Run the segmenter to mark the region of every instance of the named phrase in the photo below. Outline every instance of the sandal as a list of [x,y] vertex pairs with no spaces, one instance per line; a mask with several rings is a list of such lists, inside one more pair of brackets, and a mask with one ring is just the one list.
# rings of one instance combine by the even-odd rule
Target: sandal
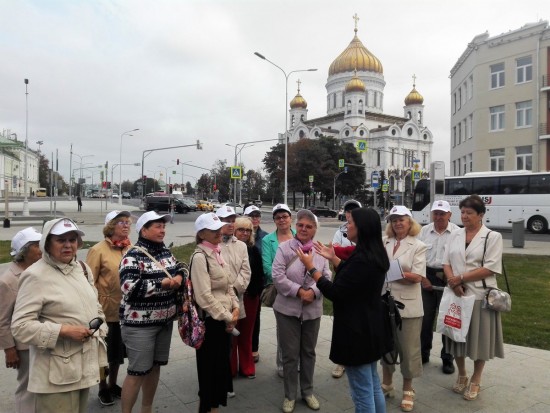
[[[402,398],[401,405],[401,410],[404,412],[408,412],[412,411],[414,407],[415,391],[413,388],[412,390],[408,391],[403,391],[403,400]],[[404,397],[409,397],[413,400],[406,400]]]
[[469,386],[468,387],[463,396],[465,400],[470,400],[468,401],[474,400],[477,398],[480,391],[480,383],[476,383],[470,382]]
[[459,394],[463,394],[465,389],[468,387],[469,377],[467,376],[461,376],[459,375],[456,382],[453,386],[453,388],[452,388],[454,392]]
[[390,384],[390,385],[381,384],[382,391],[385,398],[393,398],[395,395],[395,391],[393,385]]

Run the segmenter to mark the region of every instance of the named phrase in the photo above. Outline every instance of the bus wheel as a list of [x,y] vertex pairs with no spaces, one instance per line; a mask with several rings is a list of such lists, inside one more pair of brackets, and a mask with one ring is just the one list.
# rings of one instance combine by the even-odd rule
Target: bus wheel
[[548,223],[544,217],[540,216],[535,216],[530,218],[527,224],[527,227],[530,232],[537,234],[541,233],[545,233],[548,229]]

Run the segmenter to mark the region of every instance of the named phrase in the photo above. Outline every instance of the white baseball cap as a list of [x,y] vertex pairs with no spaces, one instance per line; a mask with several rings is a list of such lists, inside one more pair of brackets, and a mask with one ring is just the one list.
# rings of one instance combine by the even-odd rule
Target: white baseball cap
[[203,229],[207,229],[215,231],[228,224],[229,223],[222,222],[218,216],[214,212],[210,212],[201,215],[196,219],[195,224],[195,230],[197,233]]
[[434,202],[431,208],[431,211],[437,211],[450,212],[451,210],[451,208],[449,202],[442,200],[438,200]]
[[216,215],[220,218],[224,218],[235,215],[236,216],[237,215],[234,209],[230,206],[226,205],[222,205],[216,212]]
[[73,231],[77,233],[78,235],[83,236],[85,235],[83,231],[79,230],[75,223],[70,219],[66,218],[62,219],[55,224],[54,224],[49,233],[53,235],[62,235],[69,232]]
[[120,216],[129,217],[131,216],[131,213],[128,211],[121,211],[115,210],[108,213],[105,218],[105,225],[106,225],[112,220]]
[[171,216],[170,214],[166,214],[160,215],[156,212],[154,211],[150,211],[141,215],[141,217],[137,220],[136,225],[136,232],[139,234],[140,231],[144,225],[151,221],[154,221],[162,219],[165,223],[171,220]]
[[281,203],[276,205],[273,208],[273,215],[279,211],[283,210],[287,212],[292,216],[291,211],[287,204]]
[[249,215],[253,212],[257,212],[261,213],[261,210],[257,207],[254,205],[249,205],[244,211],[244,215]]
[[27,243],[32,242],[37,242],[41,240],[42,234],[32,227],[28,227],[18,232],[13,238],[11,242],[11,250],[10,255],[13,256],[17,255],[20,251]]
[[410,210],[405,206],[401,205],[397,205],[392,208],[388,214],[386,220],[390,221],[392,216],[407,216],[411,217],[412,216]]

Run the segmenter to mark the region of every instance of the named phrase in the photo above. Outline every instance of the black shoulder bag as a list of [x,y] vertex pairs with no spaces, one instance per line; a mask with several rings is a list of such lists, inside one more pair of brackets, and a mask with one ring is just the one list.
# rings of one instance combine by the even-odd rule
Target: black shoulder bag
[[399,301],[396,301],[392,295],[390,289],[387,289],[385,294],[381,296],[383,306],[384,322],[386,330],[386,341],[391,350],[382,356],[385,363],[390,365],[399,364],[398,358],[400,351],[400,345],[397,334],[397,329],[402,329],[402,321],[399,310],[405,308],[405,305]]

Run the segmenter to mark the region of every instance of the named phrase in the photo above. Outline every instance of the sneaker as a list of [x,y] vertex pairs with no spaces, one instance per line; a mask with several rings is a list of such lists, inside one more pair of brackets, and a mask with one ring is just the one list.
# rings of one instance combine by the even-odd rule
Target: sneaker
[[98,397],[101,404],[101,405],[105,406],[109,406],[114,404],[113,396],[109,390],[105,388],[106,389],[100,389],[98,393]]
[[303,398],[309,408],[313,410],[319,410],[320,408],[320,404],[319,402],[314,395],[310,395]]
[[227,397],[230,398],[234,398],[236,395],[237,394],[233,391],[229,392],[227,392]]
[[294,410],[295,404],[295,400],[289,400],[285,398],[283,404],[282,411],[285,413],[292,413]]
[[109,388],[109,390],[113,398],[121,399],[121,394],[122,390],[121,387],[115,384],[114,386]]
[[341,378],[343,375],[345,371],[345,370],[344,366],[337,364],[332,371],[332,377],[335,378]]

